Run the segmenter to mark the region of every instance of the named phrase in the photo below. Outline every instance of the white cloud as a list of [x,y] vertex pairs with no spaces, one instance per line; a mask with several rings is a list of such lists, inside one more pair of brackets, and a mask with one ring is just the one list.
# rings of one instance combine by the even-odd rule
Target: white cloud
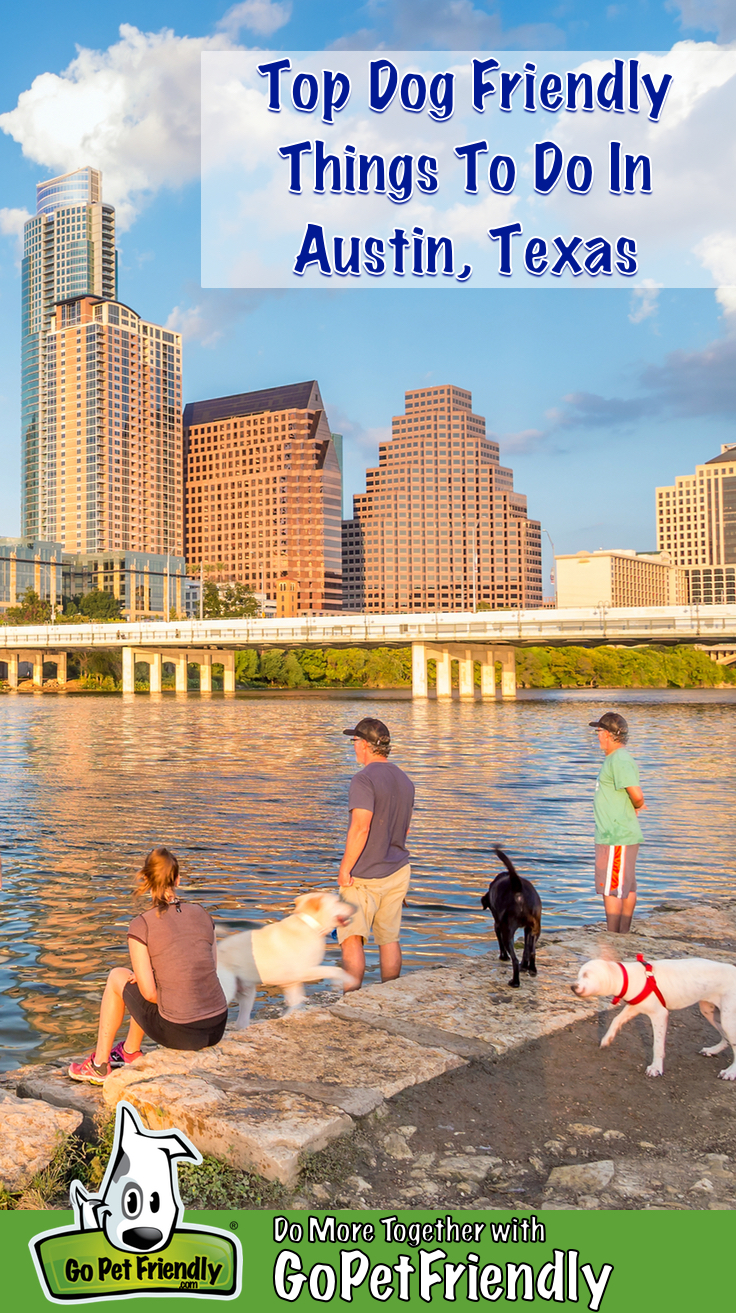
[[177,188],[199,176],[200,122],[200,54],[205,50],[231,48],[227,34],[201,38],[180,37],[168,28],[158,33],[144,33],[125,23],[120,28],[120,40],[102,52],[83,48],[61,74],[43,72],[19,97],[15,109],[0,115],[0,128],[20,144],[24,155],[51,173],[62,173],[88,164],[103,170],[103,193],[106,200],[116,206],[118,225],[123,229],[130,226],[146,198],[161,188]]
[[719,285],[716,294],[717,299],[723,308],[726,323],[732,331],[736,331],[736,236],[729,232],[716,232],[704,239],[695,249],[695,253]]
[[20,208],[0,208],[0,233],[7,236],[13,236],[17,238],[22,238],[24,224],[31,216],[27,210]]
[[208,290],[191,284],[186,290],[186,298],[181,304],[174,307],[168,317],[166,327],[181,333],[187,343],[196,342],[203,347],[212,348],[229,332],[233,324],[253,312],[269,297],[284,295],[278,290]]
[[17,257],[17,264],[20,268],[23,251],[23,230],[25,222],[31,217],[27,210],[20,208],[0,208],[0,235],[15,238]]
[[642,286],[634,289],[632,295],[631,310],[628,317],[631,323],[637,324],[642,322],[656,313],[660,286],[649,279],[645,279]]
[[229,9],[217,25],[218,30],[226,33],[235,40],[241,29],[245,28],[262,36],[269,36],[289,22],[292,10],[290,0],[280,3],[276,0],[243,0]]
[[674,0],[665,7],[680,12],[682,28],[717,32],[720,42],[728,42],[736,39],[736,3],[732,0]]
[[392,50],[433,48],[442,50],[541,49],[561,48],[565,43],[564,32],[552,23],[528,24],[504,31],[499,14],[474,5],[471,0],[398,0],[369,0],[362,11],[372,24],[345,36],[332,43],[332,49],[370,49],[387,48]]

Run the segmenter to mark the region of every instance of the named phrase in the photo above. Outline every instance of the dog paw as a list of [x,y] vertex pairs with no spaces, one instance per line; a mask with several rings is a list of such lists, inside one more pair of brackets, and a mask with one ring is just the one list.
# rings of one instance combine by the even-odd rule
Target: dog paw
[[520,982],[512,978],[508,983],[511,988],[520,988]]
[[720,1045],[716,1046],[710,1047],[705,1047],[700,1050],[700,1054],[708,1057],[713,1056],[720,1050]]
[[536,976],[537,974],[537,969],[535,965],[530,965],[528,968],[529,974],[532,975]]
[[601,1039],[600,1044],[600,1048],[607,1048],[612,1044],[613,1040],[613,1036],[606,1035]]
[[730,1067],[719,1072],[719,1078],[731,1081],[736,1081],[736,1063]]
[[646,1068],[646,1075],[649,1077],[657,1077],[661,1076],[663,1071],[662,1067],[657,1065],[653,1063]]

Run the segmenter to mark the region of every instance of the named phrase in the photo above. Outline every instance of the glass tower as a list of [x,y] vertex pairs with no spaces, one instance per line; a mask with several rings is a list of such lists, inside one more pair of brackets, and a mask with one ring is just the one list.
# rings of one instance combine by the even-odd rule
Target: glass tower
[[[23,537],[55,541],[58,536],[57,512],[57,422],[55,390],[47,388],[47,338],[56,321],[56,306],[88,294],[108,300],[117,298],[114,208],[101,202],[101,172],[87,167],[37,184],[36,215],[25,223],[22,275],[22,393],[21,397],[22,461],[21,522]],[[97,433],[87,435],[94,441]]]

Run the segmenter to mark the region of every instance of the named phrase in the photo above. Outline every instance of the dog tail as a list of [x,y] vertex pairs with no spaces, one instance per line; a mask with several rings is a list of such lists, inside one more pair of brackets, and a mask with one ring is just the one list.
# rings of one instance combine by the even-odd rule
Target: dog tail
[[523,892],[521,880],[512,862],[499,846],[494,846],[494,851],[505,866],[509,874],[511,887],[515,892]]

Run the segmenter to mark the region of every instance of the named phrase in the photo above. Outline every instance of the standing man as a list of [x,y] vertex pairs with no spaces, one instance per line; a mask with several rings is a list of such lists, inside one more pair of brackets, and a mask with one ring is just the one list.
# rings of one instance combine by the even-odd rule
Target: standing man
[[597,892],[603,895],[607,930],[626,934],[630,929],[636,902],[636,859],[643,836],[636,814],[646,806],[639,782],[638,766],[625,747],[628,740],[628,725],[623,717],[613,712],[607,712],[589,726],[598,730],[599,745],[606,756],[596,783],[594,799],[595,835],[595,876]]
[[353,729],[342,731],[353,740],[357,762],[362,768],[352,779],[349,792],[350,823],[343,857],[339,867],[338,881],[343,897],[357,908],[356,913],[349,925],[337,928],[344,970],[355,979],[354,989],[360,989],[365,969],[364,945],[372,929],[379,951],[381,978],[384,982],[398,977],[401,971],[402,957],[399,939],[402,907],[409,885],[411,871],[406,843],[414,801],[414,785],[402,770],[387,760],[390,750],[390,732],[379,719],[365,718]]

